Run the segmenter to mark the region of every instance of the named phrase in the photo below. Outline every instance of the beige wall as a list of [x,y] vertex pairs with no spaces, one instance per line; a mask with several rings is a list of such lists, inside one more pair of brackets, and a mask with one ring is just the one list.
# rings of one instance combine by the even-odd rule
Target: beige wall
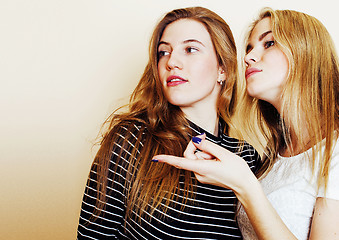
[[93,145],[101,124],[113,108],[125,102],[141,74],[146,63],[148,39],[155,23],[164,13],[174,8],[198,5],[204,6],[219,13],[230,25],[238,42],[248,22],[252,19],[259,8],[266,5],[276,8],[288,8],[304,11],[319,18],[328,28],[339,47],[338,14],[332,0],[313,1],[307,0],[265,0],[243,0],[239,1],[215,0],[193,0],[189,1],[175,0],[134,1],[96,0],[0,0],[0,199],[0,239],[42,239],[75,239],[82,194],[91,162],[97,149]]

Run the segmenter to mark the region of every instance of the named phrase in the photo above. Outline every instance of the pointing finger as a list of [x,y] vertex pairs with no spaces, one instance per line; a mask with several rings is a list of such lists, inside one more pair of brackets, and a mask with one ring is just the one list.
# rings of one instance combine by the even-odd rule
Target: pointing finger
[[152,161],[156,161],[164,163],[166,163],[180,169],[183,169],[195,172],[200,172],[202,168],[200,165],[203,164],[207,160],[202,160],[190,159],[179,157],[168,155],[157,155],[156,157],[155,155]]

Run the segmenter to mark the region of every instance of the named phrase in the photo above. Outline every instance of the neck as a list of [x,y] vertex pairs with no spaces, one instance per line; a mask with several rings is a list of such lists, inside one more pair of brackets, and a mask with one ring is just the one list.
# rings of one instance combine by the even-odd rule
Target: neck
[[313,139],[315,135],[311,136],[307,131],[305,127],[304,130],[298,133],[292,129],[289,134],[290,141],[286,147],[281,154],[283,156],[294,156],[306,151],[310,148],[311,148],[314,143]]
[[210,110],[199,111],[195,109],[192,109],[182,108],[182,110],[185,114],[188,119],[200,127],[204,129],[210,133],[216,136],[218,135],[218,118],[216,109],[211,108]]

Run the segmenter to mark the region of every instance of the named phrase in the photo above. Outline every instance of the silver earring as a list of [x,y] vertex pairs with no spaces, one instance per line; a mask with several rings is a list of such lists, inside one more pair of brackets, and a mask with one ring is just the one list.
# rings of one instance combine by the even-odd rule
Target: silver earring
[[220,85],[222,85],[224,80],[221,79],[217,81]]

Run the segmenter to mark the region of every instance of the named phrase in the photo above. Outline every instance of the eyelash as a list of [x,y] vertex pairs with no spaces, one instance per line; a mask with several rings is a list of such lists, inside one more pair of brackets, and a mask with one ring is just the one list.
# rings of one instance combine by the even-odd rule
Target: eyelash
[[170,54],[166,51],[159,51],[158,54],[159,59],[160,58],[166,55],[166,54]]
[[[200,50],[196,49],[198,48],[192,47],[187,47],[186,49],[185,47],[185,52],[189,54],[192,53],[193,53]],[[169,54],[171,54],[167,51],[158,51],[158,56],[159,60],[160,58]]]
[[270,47],[275,45],[275,41],[266,41],[264,44],[264,46],[266,49]]
[[192,49],[193,51],[194,52],[198,51],[198,49],[194,47],[188,47],[185,49],[186,53],[192,53]]

